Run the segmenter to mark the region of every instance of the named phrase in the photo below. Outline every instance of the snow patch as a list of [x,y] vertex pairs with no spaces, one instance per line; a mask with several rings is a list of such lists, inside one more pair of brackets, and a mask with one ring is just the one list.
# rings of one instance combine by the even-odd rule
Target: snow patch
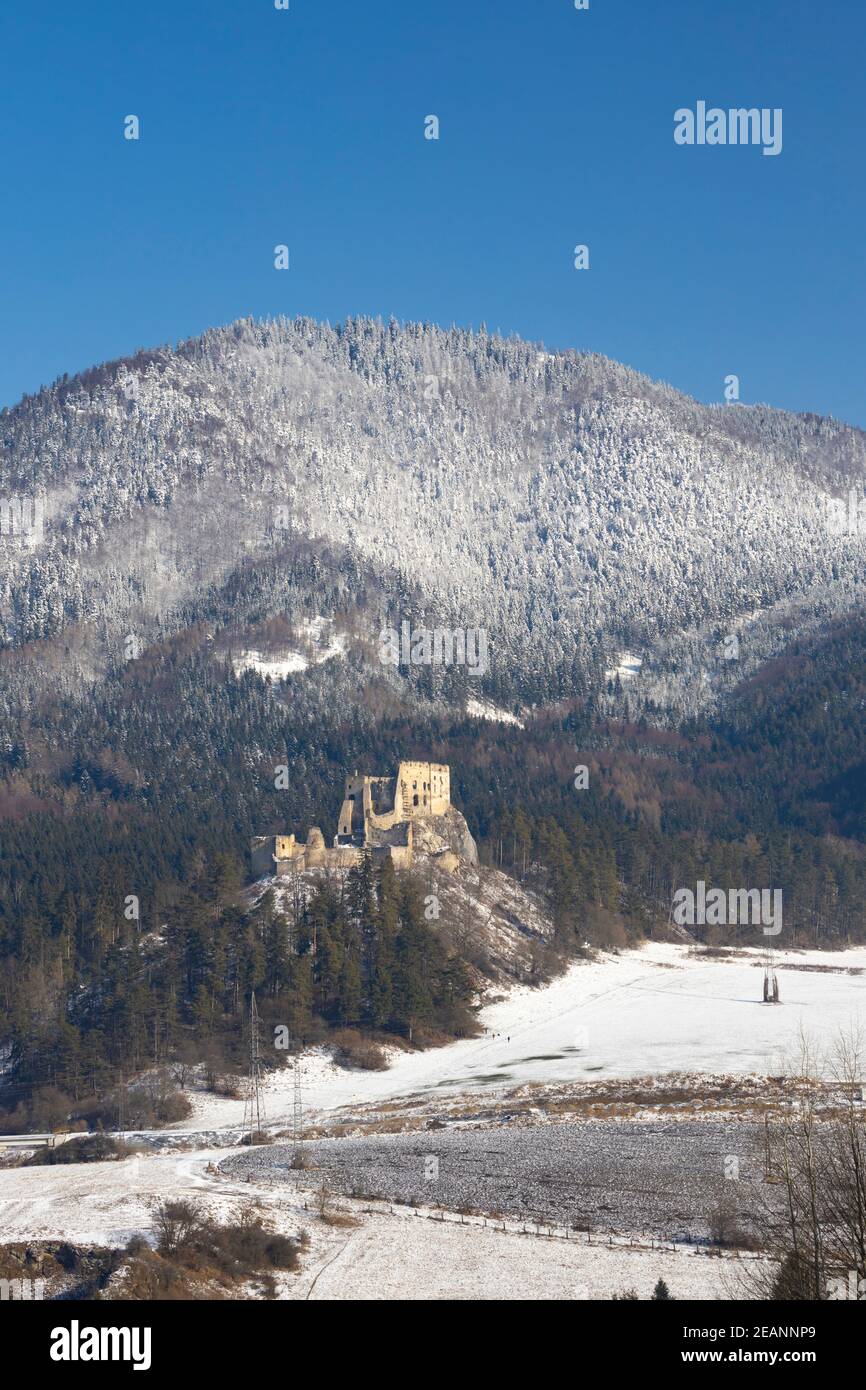
[[310,663],[301,653],[292,652],[282,657],[266,657],[256,650],[250,650],[233,659],[233,667],[237,676],[246,670],[254,670],[260,675],[274,679],[282,679],[293,673],[306,670]]
[[347,649],[346,635],[334,631],[332,619],[317,615],[313,618],[304,620],[298,627],[305,644],[305,651],[287,650],[279,654],[265,654],[253,649],[233,657],[232,663],[236,676],[246,670],[254,670],[264,677],[279,681],[291,674],[307,670],[312,665],[319,665],[332,658],[345,656]]
[[628,652],[620,652],[617,658],[617,665],[613,668],[605,671],[605,680],[613,680],[618,676],[622,682],[639,676],[643,662],[642,658]]
[[508,711],[499,708],[490,702],[472,697],[466,704],[466,714],[473,718],[484,719],[493,722],[511,724],[523,729],[525,725],[519,718]]

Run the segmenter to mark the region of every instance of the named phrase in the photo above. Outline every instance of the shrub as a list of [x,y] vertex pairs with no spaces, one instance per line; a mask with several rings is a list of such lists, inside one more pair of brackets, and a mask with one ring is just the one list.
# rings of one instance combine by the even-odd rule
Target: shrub
[[755,1249],[758,1245],[756,1237],[743,1228],[739,1216],[732,1206],[726,1203],[719,1203],[711,1215],[709,1225],[709,1234],[714,1243],[722,1247],[735,1247],[741,1249]]
[[154,1221],[157,1254],[186,1270],[221,1275],[235,1280],[248,1278],[273,1269],[295,1270],[298,1264],[300,1244],[297,1240],[270,1230],[252,1208],[246,1209],[235,1223],[220,1225],[204,1216],[187,1200],[161,1202],[156,1209]]
[[206,1078],[207,1089],[219,1097],[229,1099],[240,1099],[242,1095],[242,1088],[240,1080],[237,1076],[226,1073],[212,1075]]
[[39,1149],[26,1160],[23,1166],[46,1166],[122,1159],[130,1156],[136,1151],[133,1147],[109,1135],[97,1134],[78,1137],[55,1147]]
[[154,1220],[154,1228],[156,1236],[156,1248],[159,1254],[170,1257],[178,1256],[181,1252],[194,1249],[203,1232],[203,1225],[193,1204],[182,1200],[164,1201],[157,1207]]
[[335,1058],[343,1067],[367,1070],[386,1070],[388,1066],[387,1058],[378,1044],[354,1030],[346,1029],[334,1035]]

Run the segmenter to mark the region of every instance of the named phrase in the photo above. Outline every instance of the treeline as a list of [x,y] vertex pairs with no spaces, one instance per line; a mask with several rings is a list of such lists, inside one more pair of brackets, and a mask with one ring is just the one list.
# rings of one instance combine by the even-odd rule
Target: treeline
[[[669,924],[674,893],[703,881],[708,889],[780,888],[783,895],[784,939],[776,944],[819,947],[840,946],[863,941],[866,925],[866,855],[847,844],[796,830],[713,840],[701,831],[666,834],[642,823],[620,824],[619,829],[588,827],[578,812],[561,810],[557,820],[540,810],[533,815],[535,797],[530,790],[516,814],[505,810],[492,824],[490,838],[482,845],[482,858],[547,892],[558,928],[563,933],[573,923],[572,945],[581,934],[595,945],[622,944],[625,940],[664,931]],[[758,945],[761,937],[753,926],[695,927],[693,935],[711,944]]]

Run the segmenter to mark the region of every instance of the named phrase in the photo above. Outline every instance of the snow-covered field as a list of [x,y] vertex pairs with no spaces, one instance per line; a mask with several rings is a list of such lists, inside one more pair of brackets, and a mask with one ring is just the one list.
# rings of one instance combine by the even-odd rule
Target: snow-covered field
[[304,1300],[467,1299],[559,1299],[606,1298],[632,1285],[646,1299],[661,1276],[677,1298],[718,1299],[740,1291],[749,1264],[732,1259],[715,1259],[686,1250],[631,1248],[624,1243],[592,1244],[581,1238],[569,1241],[425,1219],[407,1208],[393,1215],[365,1213],[362,1204],[344,1204],[357,1214],[358,1225],[346,1228],[325,1226],[315,1215],[308,1194],[227,1180],[208,1171],[208,1162],[222,1158],[224,1150],[184,1156],[150,1155],[118,1162],[0,1171],[0,1228],[4,1242],[63,1238],[78,1244],[116,1245],[151,1229],[155,1202],[182,1197],[204,1203],[212,1215],[230,1219],[245,1202],[258,1201],[275,1227],[292,1234],[305,1229],[311,1238],[300,1272],[279,1278],[279,1297]]
[[[685,1251],[650,1251],[504,1234],[493,1230],[405,1217],[367,1217],[362,1227],[340,1242],[330,1261],[322,1266],[310,1295],[298,1289],[293,1296],[325,1300],[561,1300],[606,1299],[631,1287],[648,1299],[657,1279],[664,1278],[674,1298],[704,1300],[750,1296],[745,1280],[750,1266],[733,1260],[719,1260]],[[303,1274],[298,1278],[308,1284],[312,1281]]]
[[[588,1212],[597,1197],[592,1239],[575,1232],[569,1240],[496,1229],[468,1217],[465,1226],[413,1214],[411,1206],[396,1207],[393,1214],[343,1199],[359,1224],[341,1227],[326,1226],[314,1211],[309,1182],[265,1181],[267,1165],[280,1157],[276,1148],[233,1158],[220,1173],[208,1167],[226,1158],[226,1147],[207,1150],[199,1137],[195,1153],[149,1152],[124,1162],[0,1170],[0,1230],[4,1241],[60,1237],[80,1243],[120,1244],[136,1232],[150,1230],[154,1203],[168,1196],[192,1195],[218,1215],[230,1215],[242,1202],[257,1200],[279,1230],[309,1232],[311,1243],[298,1274],[281,1278],[279,1296],[292,1299],[545,1299],[605,1298],[632,1285],[645,1298],[661,1276],[679,1299],[749,1296],[742,1283],[749,1262],[680,1250],[635,1248],[623,1238],[627,1230],[648,1236],[675,1228],[662,1210],[653,1223],[640,1204],[617,1210],[598,1185],[598,1173],[580,1175],[580,1166],[593,1163],[584,1132],[566,1176]],[[830,1049],[838,1033],[866,1019],[866,947],[840,953],[792,952],[777,954],[782,1003],[763,1005],[760,951],[712,960],[679,945],[648,943],[643,949],[574,964],[562,977],[543,989],[516,988],[482,1011],[483,1036],[425,1052],[397,1054],[386,1072],[351,1072],[335,1067],[321,1049],[304,1057],[304,1117],[404,1097],[495,1096],[526,1083],[558,1085],[665,1075],[778,1075],[796,1058],[801,1028],[817,1048]],[[499,1165],[506,1179],[510,1169],[495,1157],[502,1145],[513,1151],[519,1175],[551,1168],[545,1145],[575,1143],[567,1123],[550,1130],[452,1130],[370,1142],[392,1146],[389,1187],[400,1193],[402,1154],[418,1146],[444,1156],[458,1152],[466,1174],[452,1161],[453,1181],[474,1182]],[[611,1118],[593,1125],[592,1140],[608,1145],[608,1179],[621,1196],[617,1166],[659,1149],[661,1169],[667,1121],[652,1135]],[[677,1124],[677,1138],[697,1146],[712,1170],[721,1152],[749,1153],[744,1117],[733,1116],[731,1136],[718,1115],[708,1128]],[[241,1126],[243,1103],[197,1094],[187,1130]],[[292,1109],[292,1075],[289,1069],[269,1078],[266,1100],[268,1125],[288,1124]],[[336,1183],[342,1141],[310,1146]],[[683,1207],[683,1229],[696,1229],[698,1202]],[[620,1234],[610,1248],[597,1242],[611,1223]],[[472,1143],[481,1144],[482,1168],[474,1173]],[[454,1204],[450,1189],[441,1195],[448,1212]],[[503,1186],[502,1207],[513,1207]]]
[[451,1213],[497,1213],[503,1218],[596,1233],[596,1237],[640,1233],[647,1239],[693,1243],[710,1239],[715,1217],[732,1196],[725,1165],[736,1157],[736,1203],[739,1226],[746,1235],[760,1229],[767,1206],[778,1206],[779,1188],[764,1183],[764,1134],[761,1126],[737,1120],[679,1120],[675,1123],[597,1119],[591,1122],[487,1125],[305,1141],[304,1150],[309,1169],[293,1170],[291,1143],[237,1148],[221,1162],[221,1173],[238,1181],[314,1190],[322,1185],[345,1196],[371,1198],[417,1208],[431,1205]]
[[[840,952],[789,952],[776,955],[782,1003],[763,1005],[760,951],[720,960],[693,957],[686,946],[648,943],[643,949],[576,964],[543,990],[520,986],[482,1011],[483,1036],[420,1053],[395,1053],[389,1070],[382,1072],[347,1071],[334,1065],[321,1049],[305,1056],[302,1069],[305,1110],[310,1113],[411,1095],[465,1091],[489,1093],[523,1083],[605,1080],[677,1073],[778,1075],[796,1054],[801,1027],[818,1048],[830,1049],[839,1033],[859,1020],[866,1024],[866,947]],[[197,1129],[242,1124],[243,1102],[194,1094],[194,1113],[183,1127]],[[290,1070],[270,1076],[265,1095],[269,1122],[287,1119],[292,1112],[293,1086]]]

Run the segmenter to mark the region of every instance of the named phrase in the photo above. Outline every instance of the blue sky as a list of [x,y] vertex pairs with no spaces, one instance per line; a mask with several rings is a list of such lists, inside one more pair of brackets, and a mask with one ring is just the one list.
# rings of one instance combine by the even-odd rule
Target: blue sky
[[[306,314],[334,322],[355,313],[488,326],[560,346],[600,351],[707,400],[721,400],[727,374],[739,375],[743,400],[832,414],[866,427],[864,97],[866,6],[853,0],[591,0],[588,12],[565,0],[292,0],[286,13],[267,0],[152,0],[140,5],[53,2],[5,7],[0,22],[0,146],[3,152],[4,213],[0,222],[0,405],[59,376],[146,346],[173,342],[243,315]],[[702,100],[712,105],[783,108],[784,146],[776,159],[753,147],[679,147],[673,142],[674,111]],[[590,271],[573,269],[573,247],[589,244]],[[272,268],[277,243],[290,246],[291,269]],[[140,116],[141,140],[123,139],[123,119]],[[424,117],[440,118],[439,142],[424,140]]]

